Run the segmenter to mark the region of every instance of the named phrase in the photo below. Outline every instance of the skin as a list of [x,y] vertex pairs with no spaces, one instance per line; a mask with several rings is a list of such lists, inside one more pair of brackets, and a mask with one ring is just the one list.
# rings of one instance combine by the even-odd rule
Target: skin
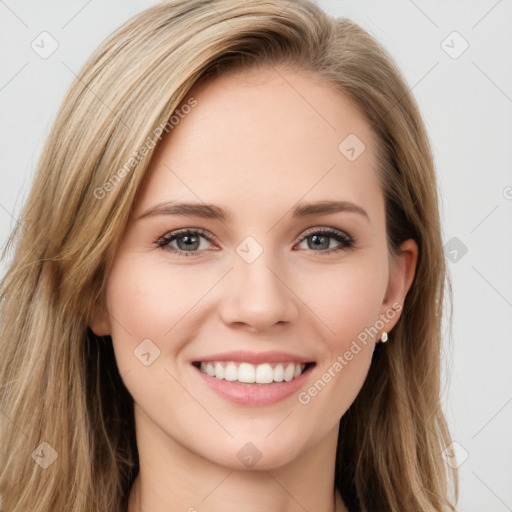
[[[403,304],[414,275],[418,250],[413,240],[405,241],[395,259],[388,258],[383,194],[377,177],[374,134],[360,112],[346,97],[323,82],[287,68],[267,68],[226,74],[212,81],[196,85],[189,93],[199,104],[159,143],[132,209],[130,220],[107,280],[106,311],[99,310],[91,327],[97,334],[111,334],[120,373],[134,400],[140,471],[131,492],[129,511],[290,512],[309,510],[324,512],[335,510],[334,469],[339,421],[359,392],[366,377],[374,348],[382,331],[390,332],[400,316],[396,314],[318,394],[306,404],[298,403],[297,394],[266,407],[239,406],[216,395],[202,380],[190,363],[199,356],[240,349],[258,352],[277,349],[305,356],[317,363],[302,390],[306,390],[344,354],[364,328],[371,326],[396,303]],[[139,216],[157,204],[171,200],[214,204],[232,216],[228,220],[172,215]],[[349,201],[363,208],[369,216],[347,211],[292,219],[291,211],[295,204],[325,200]],[[176,254],[186,246],[182,238],[160,248],[155,241],[172,231],[184,228],[202,228],[216,238],[211,242],[203,238],[190,257]],[[310,238],[299,240],[311,228],[335,228],[356,240],[350,250],[331,236],[319,249]],[[350,134],[355,134],[367,147],[355,161],[349,161],[337,147]],[[252,236],[264,250],[253,263],[246,262],[235,250],[247,236]],[[161,353],[148,367],[133,355],[143,339],[150,339]],[[254,466],[246,467],[236,454],[248,441],[257,447],[262,456]],[[337,495],[337,511],[347,510]]]

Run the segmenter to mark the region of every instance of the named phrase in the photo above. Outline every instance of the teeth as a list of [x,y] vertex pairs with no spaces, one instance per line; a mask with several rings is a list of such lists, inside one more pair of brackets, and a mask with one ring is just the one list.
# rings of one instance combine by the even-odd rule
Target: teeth
[[215,366],[213,375],[216,375],[219,379],[223,379],[224,377],[224,370],[223,366],[219,363],[216,363]]
[[255,377],[256,371],[255,367],[251,364],[247,363],[241,363],[238,369],[238,381],[246,383],[256,383]]
[[213,376],[215,375],[215,371],[214,367],[211,363],[207,363],[206,368],[206,372],[209,376]]
[[201,362],[200,367],[201,371],[210,376],[229,381],[236,381],[246,383],[268,384],[274,382],[290,381],[300,376],[306,365],[302,364],[286,363],[273,364],[266,363],[258,365],[254,365],[244,362],[240,363],[230,362]]
[[235,364],[234,363],[230,363],[225,367],[225,372],[224,379],[228,381],[234,381],[238,379],[238,370]]
[[[274,381],[274,372],[270,364],[261,364],[256,367],[255,374],[255,383],[270,383]],[[300,370],[300,365],[299,368]]]
[[287,382],[292,380],[295,372],[295,368],[294,365],[287,365],[284,371],[284,380],[287,381]]

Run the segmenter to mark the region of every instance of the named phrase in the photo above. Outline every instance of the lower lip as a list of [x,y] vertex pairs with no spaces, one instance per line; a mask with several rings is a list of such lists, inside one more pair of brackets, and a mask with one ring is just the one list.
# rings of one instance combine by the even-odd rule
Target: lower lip
[[298,392],[305,382],[314,366],[313,364],[305,370],[300,376],[290,381],[276,382],[269,384],[257,384],[243,383],[236,381],[228,381],[207,375],[198,368],[192,365],[194,369],[208,386],[222,397],[239,405],[252,406],[266,406],[271,405],[285,399]]

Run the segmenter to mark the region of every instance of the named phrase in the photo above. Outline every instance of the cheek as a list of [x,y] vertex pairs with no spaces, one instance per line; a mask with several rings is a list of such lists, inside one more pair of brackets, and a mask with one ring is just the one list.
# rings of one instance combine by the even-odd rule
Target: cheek
[[164,351],[166,347],[164,343],[168,343],[170,331],[177,329],[182,318],[193,313],[194,306],[215,282],[215,276],[209,276],[184,267],[171,269],[161,262],[155,263],[143,255],[128,255],[117,260],[111,271],[107,284],[107,301],[112,327],[112,336],[121,339],[130,339],[130,343],[136,344],[147,338],[152,339]]
[[365,257],[360,259],[354,257],[346,260],[338,265],[327,265],[321,269],[319,265],[314,273],[297,271],[297,275],[301,276],[294,289],[298,290],[297,294],[308,308],[320,319],[324,327],[325,339],[331,349],[337,353],[344,351],[351,341],[367,328],[373,326],[378,319],[386,289],[387,273],[385,265],[376,258]]
[[305,303],[320,319],[326,334],[322,337],[325,343],[324,357],[318,362],[315,381],[297,397],[300,405],[307,406],[312,417],[322,417],[326,408],[331,410],[334,419],[341,417],[355,399],[365,380],[372,358],[374,347],[374,340],[378,337],[377,328],[382,300],[385,294],[387,273],[384,266],[376,261],[372,264],[365,264],[361,261],[353,264],[348,262],[336,269],[331,268],[315,272],[315,276],[304,281],[300,293]]
[[[107,303],[110,319],[112,340],[119,372],[134,399],[150,409],[159,410],[162,406],[160,401],[163,388],[175,395],[181,393],[180,388],[169,372],[180,380],[183,376],[183,367],[177,362],[190,341],[198,336],[204,322],[204,311],[205,297],[219,280],[219,273],[206,268],[199,272],[199,266],[171,266],[161,261],[154,262],[144,254],[120,253],[111,270],[107,283]],[[184,397],[183,406],[191,398]],[[180,409],[175,402],[176,411]]]
[[174,358],[193,336],[197,325],[194,307],[214,283],[214,276],[200,275],[192,270],[173,269],[161,262],[156,263],[143,254],[121,253],[115,261],[107,281],[107,305],[110,318],[112,340],[119,372],[127,388],[137,404],[150,418],[158,418],[162,426],[177,424],[191,405],[190,395],[183,391],[179,383],[183,376],[173,363]]

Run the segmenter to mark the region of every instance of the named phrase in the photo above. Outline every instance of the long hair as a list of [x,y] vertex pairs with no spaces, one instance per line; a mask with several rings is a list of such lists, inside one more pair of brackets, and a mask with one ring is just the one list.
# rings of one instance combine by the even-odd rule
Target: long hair
[[110,337],[100,338],[87,329],[96,306],[104,300],[105,282],[135,196],[162,130],[172,130],[170,119],[195,83],[233,68],[286,65],[331,84],[357,105],[378,138],[378,174],[384,193],[389,254],[395,254],[401,242],[412,237],[420,249],[415,278],[404,303],[402,315],[385,346],[377,346],[367,378],[360,393],[340,422],[335,482],[350,510],[410,512],[454,510],[451,495],[457,496],[457,476],[443,461],[442,452],[451,442],[440,404],[441,323],[446,272],[438,207],[437,186],[429,140],[417,106],[402,75],[385,50],[361,27],[347,19],[330,17],[309,0],[171,0],[152,7],[135,16],[114,33],[91,56],[68,91],[42,152],[31,192],[5,250],[13,249],[12,261],[1,284],[0,329],[0,507],[3,512],[56,512],[124,511],[138,465],[132,399],[118,373]]

